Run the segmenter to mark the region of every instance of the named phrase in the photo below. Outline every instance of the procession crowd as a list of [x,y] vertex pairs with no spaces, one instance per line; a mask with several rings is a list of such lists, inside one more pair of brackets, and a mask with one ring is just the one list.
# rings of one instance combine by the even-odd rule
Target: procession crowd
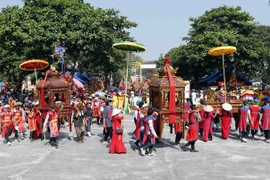
[[[154,156],[153,151],[156,139],[158,138],[156,121],[159,111],[149,106],[149,95],[146,93],[138,96],[143,96],[137,100],[132,91],[128,96],[123,96],[123,94],[110,92],[102,96],[95,94],[90,95],[88,94],[82,97],[71,97],[72,122],[75,129],[78,143],[84,143],[86,136],[92,137],[91,129],[91,125],[95,123],[103,128],[103,144],[109,145],[109,153],[126,153],[127,151],[123,141],[123,133],[124,129],[123,122],[125,113],[130,113],[124,107],[132,107],[134,111],[134,117],[135,129],[133,133],[134,143],[142,155]],[[258,99],[255,99],[251,102],[247,100],[243,101],[243,106],[239,110],[239,115],[237,118],[232,112],[232,106],[228,103],[224,103],[221,109],[217,108],[215,109],[201,100],[199,104],[195,105],[190,99],[186,99],[185,112],[182,122],[177,123],[173,124],[175,132],[175,146],[179,145],[185,131],[187,131],[186,137],[187,143],[180,147],[186,152],[191,144],[190,152],[199,152],[195,148],[195,143],[201,135],[202,140],[206,142],[213,139],[213,131],[214,127],[221,123],[221,134],[223,139],[228,139],[231,129],[232,122],[235,122],[236,129],[239,130],[239,137],[242,142],[247,142],[247,138],[251,130],[251,139],[258,140],[258,131],[260,130],[261,136],[265,135],[265,142],[269,143],[270,133],[269,135],[270,125],[270,98],[264,100],[264,105],[260,108]],[[2,137],[4,138],[4,143],[11,145],[11,140],[10,136],[14,133],[14,140],[19,142],[25,138],[29,137],[32,142],[36,139],[46,140],[46,133],[50,134],[49,144],[58,149],[58,143],[57,138],[59,135],[61,124],[67,124],[67,119],[58,117],[59,112],[61,112],[62,108],[56,108],[57,105],[50,106],[50,110],[47,111],[45,115],[40,112],[37,107],[39,102],[33,98],[32,101],[26,98],[23,103],[10,97],[7,102],[0,101],[1,124],[0,128]],[[181,123],[185,124],[185,128],[181,128]],[[126,102],[122,97],[128,97]],[[29,128],[29,136],[26,133]]]

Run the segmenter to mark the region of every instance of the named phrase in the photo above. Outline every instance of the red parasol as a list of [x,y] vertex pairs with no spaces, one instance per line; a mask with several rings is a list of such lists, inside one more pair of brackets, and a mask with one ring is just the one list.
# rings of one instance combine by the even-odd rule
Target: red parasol
[[35,71],[35,74],[36,80],[37,82],[37,77],[36,70],[41,70],[46,68],[50,65],[49,64],[46,60],[37,59],[34,59],[30,60],[26,60],[21,63],[19,67],[20,69],[28,71]]

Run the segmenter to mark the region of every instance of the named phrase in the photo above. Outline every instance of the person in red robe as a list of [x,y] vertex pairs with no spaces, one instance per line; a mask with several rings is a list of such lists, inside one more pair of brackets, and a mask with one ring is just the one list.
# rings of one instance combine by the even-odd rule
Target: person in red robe
[[[143,123],[145,116],[142,111],[145,110],[143,109],[149,106],[147,104],[143,105],[143,102],[139,102],[141,103],[138,103],[138,108],[139,109],[135,110],[134,114],[134,118],[136,127],[133,133],[134,136],[136,140],[137,141],[133,144],[135,144],[137,148],[140,148],[141,144],[142,146],[142,141],[144,128]],[[140,142],[140,146],[139,144]]]
[[210,142],[211,141],[213,137],[212,122],[212,121],[215,117],[218,112],[217,110],[214,116],[212,112],[213,111],[213,107],[209,105],[205,105],[207,106],[204,106],[204,109],[205,113],[203,114],[204,124],[203,131],[204,129],[203,136],[203,141],[207,142],[209,137]]
[[24,126],[25,120],[25,113],[23,109],[21,108],[22,104],[21,102],[16,102],[14,105],[15,108],[12,110],[13,120],[15,127],[15,139],[19,142],[20,142],[19,137],[19,134],[22,133],[23,135],[24,136],[20,136],[20,139],[23,140],[26,136],[25,132],[26,130]]
[[230,130],[230,126],[232,115],[233,117],[231,110],[232,110],[232,106],[230,104],[226,103],[222,104],[221,120],[222,122],[221,126],[222,136],[223,139],[227,139],[229,136]]
[[183,133],[182,132],[181,127],[179,122],[175,123],[174,123],[175,137],[175,146],[181,145],[180,144],[180,142],[182,138]]
[[0,99],[0,117],[3,115],[1,114],[5,112],[4,104]]
[[248,101],[246,100],[244,100],[243,105],[244,106],[240,108],[240,113],[239,126],[239,130],[241,137],[242,138],[240,138],[242,142],[247,142],[247,140],[246,139],[250,130],[251,114],[249,107]]
[[203,137],[203,135],[204,129],[203,131],[204,125],[204,115],[205,111],[204,110],[205,102],[202,98],[200,101],[200,104],[198,105],[200,117],[201,117],[201,121],[198,122],[199,126],[199,132],[201,137]]
[[261,108],[260,113],[260,121],[262,129],[264,130],[265,140],[266,143],[270,143],[270,99],[269,97],[266,101],[266,105]]
[[190,98],[187,98],[186,101],[184,108],[185,112],[184,121],[188,121],[189,112],[190,110],[191,102]]
[[49,122],[50,134],[50,139],[49,143],[54,147],[57,149],[58,149],[58,144],[56,138],[57,138],[59,134],[58,124],[59,119],[58,118],[58,113],[62,110],[63,106],[57,111],[55,105],[51,106],[50,105],[50,109],[47,113],[44,123],[43,127],[43,131],[45,134],[46,130],[46,127],[48,122]]
[[32,143],[34,139],[34,134],[37,129],[37,125],[36,120],[34,114],[36,113],[34,113],[32,105],[29,105],[27,108],[26,114],[28,118],[28,122],[30,134],[30,139]]
[[[109,149],[109,152],[112,153],[118,153],[118,154],[122,153],[126,153],[127,151],[126,147],[124,146],[123,137],[123,127],[122,122],[124,118],[125,117],[121,114],[121,110],[119,109],[114,108],[112,114],[112,122],[113,134],[111,142]],[[122,129],[122,132],[119,130]]]
[[259,116],[260,118],[259,114],[260,110],[259,101],[258,99],[254,99],[253,101],[253,105],[250,107],[251,115],[251,122],[250,127],[251,129],[252,139],[256,139],[256,140],[258,139],[257,134],[259,126]]
[[[33,109],[34,113],[34,116],[37,126],[36,130],[34,134],[34,139],[38,139],[42,133],[42,128],[43,124],[41,116],[42,115],[41,113],[37,108],[37,107],[39,103],[37,102],[36,102]],[[44,137],[41,137],[41,139],[42,141]]]
[[96,99],[93,104],[93,118],[95,118],[98,125],[100,126],[101,125],[99,121],[99,117],[100,113],[99,103],[97,99]]
[[[175,137],[175,146],[181,145],[180,144],[180,142],[182,138],[183,134],[183,132],[181,130],[180,123],[174,123]],[[187,122],[189,118],[189,113],[191,105],[190,98],[187,98],[186,101],[186,103],[184,107],[185,113],[183,117],[183,122]]]
[[14,97],[10,97],[8,103],[10,106],[11,110],[13,110],[15,106],[16,101],[12,98]]
[[5,106],[5,112],[3,113],[2,114],[0,125],[0,131],[2,128],[1,136],[6,139],[3,141],[9,145],[11,145],[11,140],[10,142],[9,135],[10,137],[15,128],[14,129],[14,125],[12,121],[12,114],[11,109],[9,105],[5,105],[4,108]]
[[199,113],[197,109],[196,111],[196,105],[191,105],[191,109],[189,113],[189,119],[188,124],[189,126],[186,138],[186,140],[189,142],[184,145],[184,151],[186,151],[188,146],[191,145],[191,152],[197,152],[199,151],[195,149],[195,142],[197,141],[198,137],[198,122],[201,121],[201,118]]

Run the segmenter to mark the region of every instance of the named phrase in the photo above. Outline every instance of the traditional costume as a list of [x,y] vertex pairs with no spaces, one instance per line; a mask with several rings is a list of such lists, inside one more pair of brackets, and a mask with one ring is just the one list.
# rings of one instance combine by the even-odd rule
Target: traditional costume
[[125,95],[124,95],[120,92],[119,91],[117,98],[117,103],[118,101],[117,108],[122,109],[124,107]]
[[269,143],[270,143],[270,98],[268,98],[266,102],[266,105],[261,108],[260,113],[262,114],[261,117],[261,124],[262,124],[261,126],[264,131],[265,139],[266,142]]
[[189,123],[189,128],[187,133],[186,140],[189,142],[184,145],[185,150],[190,144],[191,146],[191,152],[198,152],[195,148],[195,143],[198,138],[198,121],[202,120],[201,119],[199,113],[195,110],[193,110],[197,107],[194,105],[192,105],[191,108],[192,109],[189,113],[189,120],[188,125]]
[[136,127],[134,132],[133,134],[136,140],[135,144],[138,148],[140,147],[139,144],[139,142],[141,146],[142,145],[142,141],[144,129],[144,119],[145,117],[142,111],[142,110],[148,106],[147,104],[140,106],[141,106],[141,107],[134,111],[134,118]]
[[181,127],[179,122],[175,123],[174,123],[175,137],[175,145],[179,145],[182,138],[183,133],[182,132],[180,127]]
[[28,118],[28,122],[30,134],[30,140],[33,141],[34,139],[34,134],[37,129],[37,124],[35,116],[35,112],[33,111],[32,107],[29,107],[29,111],[27,113]]
[[100,117],[99,116],[100,110],[99,103],[98,102],[94,102],[93,107],[93,118],[95,118],[98,125],[100,125],[99,119]]
[[14,130],[14,125],[12,121],[12,112],[10,111],[10,107],[9,105],[5,105],[5,110],[6,110],[2,115],[1,125],[2,127],[2,132],[1,134],[4,139],[5,137],[5,142],[9,144],[7,145],[11,145],[11,143],[9,137],[11,135]]
[[250,125],[252,137],[254,139],[258,139],[258,137],[256,135],[258,131],[259,125],[259,116],[260,106],[258,106],[259,102],[258,99],[254,99],[253,103],[255,104],[250,107],[251,115],[251,123]]
[[206,143],[208,141],[208,137],[211,142],[213,135],[212,125],[212,121],[215,117],[212,112],[213,110],[212,106],[208,105],[205,106],[204,107],[205,114],[204,112],[203,116],[204,122],[204,126],[203,131],[204,129],[203,135],[203,139]]
[[223,107],[221,114],[221,121],[222,121],[221,123],[222,127],[221,125],[222,137],[223,139],[227,139],[229,137],[230,129],[230,123],[232,115],[231,109],[232,111],[232,106],[230,104],[226,103],[225,103],[223,104],[222,105],[222,109]]
[[243,142],[247,142],[246,138],[249,132],[250,128],[250,119],[251,119],[250,117],[251,113],[249,108],[248,106],[248,102],[246,99],[243,103],[244,106],[240,108],[240,112],[239,127],[239,132],[243,134],[242,135],[241,139]]
[[21,140],[22,138],[22,140],[26,137],[25,132],[26,131],[24,126],[25,120],[25,113],[23,109],[19,107],[23,105],[22,104],[21,102],[16,102],[14,105],[15,108],[12,111],[13,119],[15,126],[15,138],[16,138],[18,142],[19,140],[19,133],[23,133],[23,137],[20,137]]
[[49,111],[47,113],[43,127],[44,130],[47,125],[47,123],[49,123],[50,133],[50,139],[49,143],[53,146],[56,146],[54,147],[58,148],[58,144],[56,138],[57,138],[59,134],[58,121],[58,114],[62,109],[61,107],[59,111],[58,112],[55,108],[55,106],[51,106]]
[[[112,120],[113,134],[112,139],[109,150],[110,153],[126,153],[127,150],[126,149],[124,145],[123,138],[123,129],[122,122],[124,118],[124,116],[118,114],[122,112],[121,111],[120,109],[113,109],[112,115]],[[122,131],[119,130],[121,129]]]
[[186,100],[188,102],[186,102],[184,107],[185,113],[184,121],[188,121],[190,108],[191,105],[190,100],[188,97]]
[[117,108],[118,106],[118,98],[115,92],[113,93],[112,94],[113,107]]
[[150,156],[154,156],[153,150],[155,142],[155,139],[157,136],[156,132],[154,128],[154,118],[153,116],[155,112],[151,109],[149,110],[151,111],[150,114],[148,109],[148,116],[145,118],[144,123],[144,132],[142,142],[143,144],[140,149],[142,155],[144,156],[147,149],[149,149],[148,154]]
[[201,116],[201,121],[198,122],[200,135],[202,138],[203,134],[204,122],[204,114],[205,112],[203,108],[204,108],[204,105],[200,104],[198,105],[200,110],[199,109],[200,118]]
[[14,109],[16,101],[11,97],[10,98],[8,102],[9,106],[10,106],[11,110]]

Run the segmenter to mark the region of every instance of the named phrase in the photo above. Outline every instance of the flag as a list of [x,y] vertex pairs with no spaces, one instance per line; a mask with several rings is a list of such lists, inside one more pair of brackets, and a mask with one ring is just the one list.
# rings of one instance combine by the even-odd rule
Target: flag
[[230,81],[230,86],[235,86],[237,84],[236,73],[236,68],[234,65],[234,68],[231,74]]

